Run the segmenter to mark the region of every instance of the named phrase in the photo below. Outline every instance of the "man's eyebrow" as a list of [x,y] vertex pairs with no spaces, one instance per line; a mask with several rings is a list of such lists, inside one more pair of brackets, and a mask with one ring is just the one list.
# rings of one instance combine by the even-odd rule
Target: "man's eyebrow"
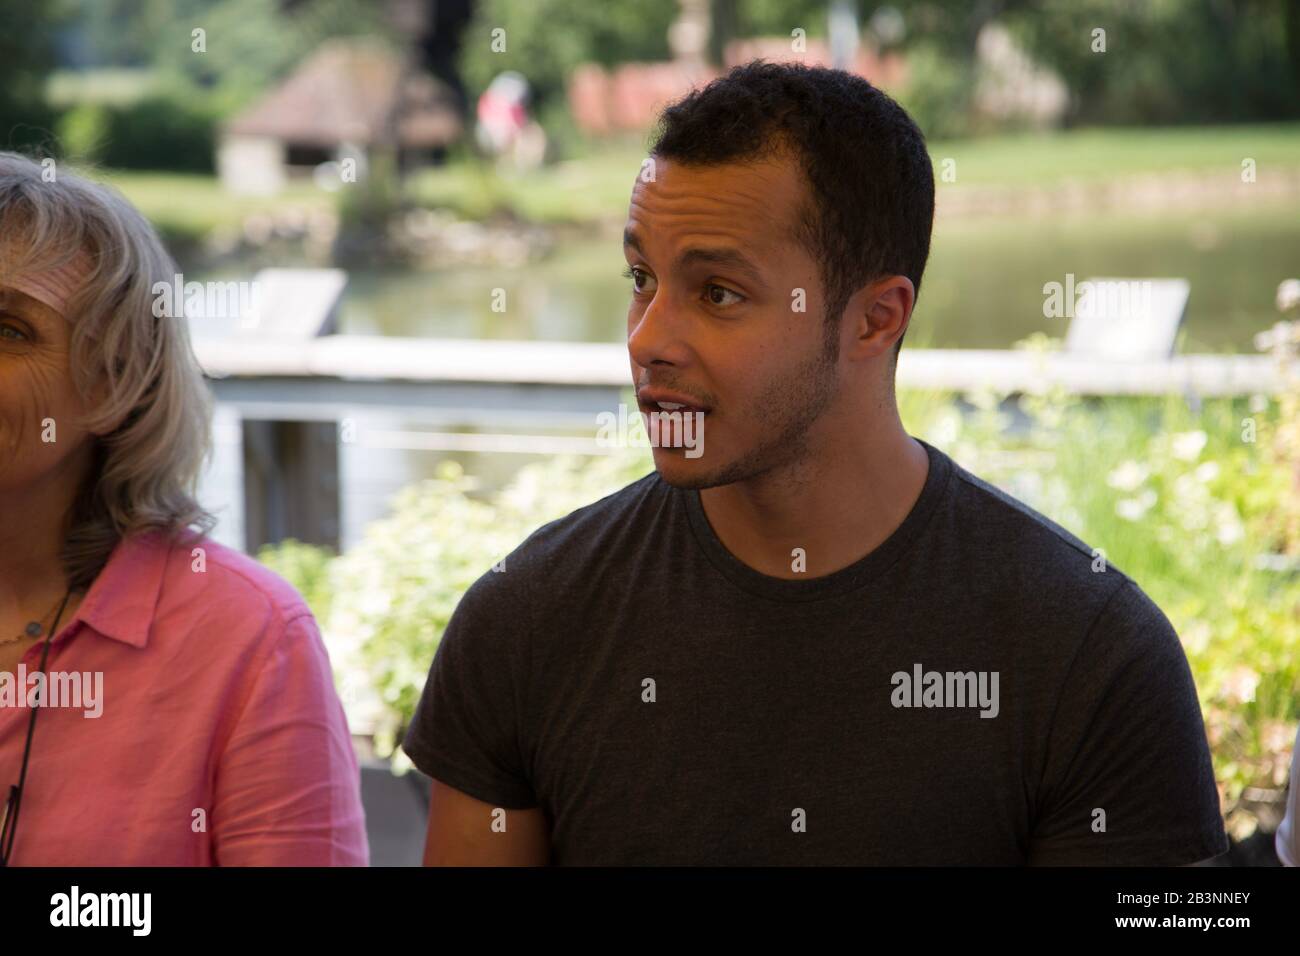
[[[761,273],[757,266],[739,250],[731,247],[692,247],[682,251],[678,256],[674,266],[680,270],[698,262],[702,262],[731,267],[745,274],[757,283],[763,284]],[[623,238],[624,248],[631,248],[644,255],[643,251],[636,237],[630,229],[625,229]]]
[[731,267],[745,274],[757,283],[762,284],[762,276],[757,266],[739,250],[728,247],[694,247],[685,250],[677,257],[677,268],[684,268],[696,262],[702,262]]

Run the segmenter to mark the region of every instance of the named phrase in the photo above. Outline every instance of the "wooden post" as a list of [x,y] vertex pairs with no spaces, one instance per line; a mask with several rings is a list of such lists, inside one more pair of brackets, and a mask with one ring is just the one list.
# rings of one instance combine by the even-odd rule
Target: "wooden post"
[[246,551],[254,555],[263,545],[276,543],[289,538],[338,550],[340,529],[339,462],[336,425],[330,422],[268,421],[244,420],[244,486]]

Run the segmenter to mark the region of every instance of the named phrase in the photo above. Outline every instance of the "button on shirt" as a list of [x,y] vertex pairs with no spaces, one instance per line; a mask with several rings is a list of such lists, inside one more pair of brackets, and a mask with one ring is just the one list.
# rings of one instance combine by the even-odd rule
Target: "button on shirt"
[[[255,561],[208,538],[171,544],[157,531],[121,539],[71,621],[61,628],[49,647],[45,703],[38,714],[11,864],[52,866],[367,865],[368,847],[359,792],[359,769],[323,642],[308,607],[288,583]],[[5,793],[18,781],[42,643],[36,643],[19,663],[18,674],[0,674],[0,752],[0,785]],[[17,683],[24,667],[30,679],[26,691]]]

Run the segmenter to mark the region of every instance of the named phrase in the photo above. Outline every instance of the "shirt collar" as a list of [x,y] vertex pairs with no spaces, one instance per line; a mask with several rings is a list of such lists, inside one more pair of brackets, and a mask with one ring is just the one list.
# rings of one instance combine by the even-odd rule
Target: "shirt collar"
[[139,648],[147,646],[156,612],[169,548],[159,532],[151,530],[121,537],[108,560],[93,582],[74,619],[81,621],[100,635]]

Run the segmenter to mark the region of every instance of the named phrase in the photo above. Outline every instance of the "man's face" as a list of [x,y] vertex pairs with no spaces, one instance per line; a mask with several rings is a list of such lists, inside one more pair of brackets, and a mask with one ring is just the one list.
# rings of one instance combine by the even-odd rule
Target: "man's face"
[[[679,487],[706,488],[753,478],[807,456],[818,436],[817,422],[837,394],[836,338],[825,336],[823,294],[817,265],[794,239],[794,224],[807,187],[792,159],[693,168],[654,157],[653,172],[638,176],[631,198],[623,248],[634,279],[628,318],[628,345],[634,384],[654,449],[655,466],[666,482]],[[657,436],[652,413],[663,413],[659,399],[703,410],[701,452],[668,446],[669,436]]]

